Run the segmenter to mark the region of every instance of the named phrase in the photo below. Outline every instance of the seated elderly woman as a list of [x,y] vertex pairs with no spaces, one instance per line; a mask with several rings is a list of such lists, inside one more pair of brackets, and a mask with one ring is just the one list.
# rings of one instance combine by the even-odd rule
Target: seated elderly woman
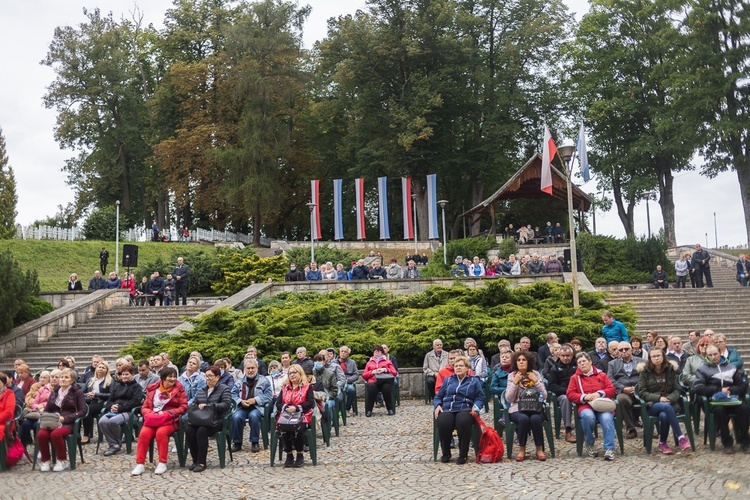
[[637,369],[640,374],[638,384],[639,396],[644,400],[647,407],[649,416],[658,416],[660,423],[658,449],[667,455],[673,454],[671,447],[666,443],[670,426],[678,439],[678,443],[682,451],[689,449],[691,445],[680,429],[677,414],[680,410],[681,391],[678,381],[678,366],[676,362],[667,360],[665,352],[658,348],[652,348],[648,354],[649,358],[647,362],[638,364]]
[[170,437],[178,428],[180,416],[186,412],[188,407],[186,394],[182,385],[177,379],[177,369],[170,367],[164,367],[160,373],[160,382],[153,384],[147,388],[146,397],[141,410],[143,417],[143,426],[140,431],[136,455],[136,465],[130,475],[142,475],[145,471],[145,461],[151,440],[155,438],[158,451],[158,464],[154,471],[155,474],[164,474],[167,470],[168,443]]
[[366,385],[366,390],[368,395],[365,416],[372,417],[372,412],[378,392],[382,392],[387,409],[388,415],[394,415],[395,413],[393,408],[392,391],[394,381],[398,373],[390,360],[385,357],[385,351],[381,344],[373,347],[373,355],[367,363],[362,376]]
[[512,370],[512,352],[506,348],[500,355],[500,363],[496,368],[491,380],[490,387],[490,393],[499,396],[507,389],[507,379]]
[[73,433],[73,427],[75,420],[84,416],[87,410],[83,391],[75,382],[77,376],[74,370],[67,368],[61,371],[59,378],[59,385],[50,395],[44,409],[48,413],[59,413],[62,426],[52,430],[46,429],[38,429],[37,440],[41,459],[40,472],[46,472],[50,470],[51,451],[50,444],[54,446],[57,457],[57,462],[54,468],[56,472],[62,471],[68,468],[67,455],[67,449],[65,441],[65,437]]
[[135,380],[135,368],[129,364],[122,368],[119,381],[113,383],[108,398],[104,406],[106,412],[99,420],[99,430],[106,439],[108,444],[108,449],[104,452],[104,456],[110,456],[120,452],[122,441],[122,433],[121,426],[127,422],[130,417],[130,412],[142,403],[143,392],[140,385]]
[[543,424],[546,417],[543,411],[535,412],[520,411],[518,402],[523,392],[528,388],[532,388],[539,392],[541,399],[546,399],[547,394],[541,374],[532,368],[536,365],[536,358],[533,352],[523,351],[514,354],[512,358],[512,371],[508,377],[508,383],[505,395],[506,400],[510,406],[508,408],[508,414],[511,421],[516,424],[516,434],[518,439],[519,451],[515,460],[520,462],[525,459],[527,438],[531,429],[536,447],[536,458],[541,461],[546,460],[543,447],[544,443]]
[[610,461],[615,459],[615,436],[614,413],[610,411],[595,411],[591,404],[594,400],[605,397],[611,399],[615,396],[615,387],[605,373],[594,366],[588,353],[582,352],[575,356],[577,367],[576,371],[570,380],[566,394],[569,401],[576,404],[584,434],[586,452],[591,458],[599,455],[594,446],[594,429],[598,420],[602,427],[604,442],[604,459]]
[[87,382],[85,392],[85,400],[89,407],[89,412],[83,421],[84,432],[80,442],[83,444],[88,444],[93,436],[94,422],[100,413],[109,396],[113,380],[109,372],[109,367],[107,363],[102,361],[97,365],[94,376]]
[[[6,424],[14,421],[16,404],[16,400],[14,392],[9,387],[12,382],[6,374],[0,371],[0,433],[4,433]],[[0,439],[4,439],[4,434],[0,434]]]
[[33,387],[26,399],[24,420],[22,421],[20,433],[20,438],[23,445],[27,446],[33,443],[32,430],[39,418],[40,414],[44,409],[51,393],[59,384],[60,370],[55,369],[51,372],[45,370],[41,372],[36,392],[32,398]]
[[[206,469],[206,458],[209,445],[209,438],[221,429],[223,417],[231,409],[232,400],[231,391],[228,386],[219,382],[221,371],[217,366],[211,366],[206,370],[205,375],[207,385],[199,390],[188,410],[190,414],[188,418],[189,424],[186,430],[186,440],[192,459],[192,464],[188,470],[199,473]],[[194,412],[203,410],[208,406],[213,406],[213,418],[210,424],[191,421],[194,416]]]
[[459,454],[456,464],[466,464],[472,427],[475,421],[474,417],[478,415],[484,405],[484,397],[483,386],[479,378],[469,375],[469,359],[464,356],[457,356],[453,364],[454,374],[446,379],[434,399],[434,415],[442,450],[441,463],[448,463],[451,458],[450,445],[453,429],[457,430]]

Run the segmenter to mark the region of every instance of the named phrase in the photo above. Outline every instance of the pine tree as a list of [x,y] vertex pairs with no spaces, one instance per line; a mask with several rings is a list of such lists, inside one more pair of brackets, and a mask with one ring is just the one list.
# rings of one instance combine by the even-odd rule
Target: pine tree
[[16,231],[15,224],[17,200],[16,187],[14,174],[12,169],[8,164],[8,158],[6,152],[6,148],[5,139],[0,128],[0,239],[9,239],[15,237]]

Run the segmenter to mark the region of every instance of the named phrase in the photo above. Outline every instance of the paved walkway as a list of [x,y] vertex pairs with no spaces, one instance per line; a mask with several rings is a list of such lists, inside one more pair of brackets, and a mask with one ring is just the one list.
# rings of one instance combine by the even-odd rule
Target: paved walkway
[[34,499],[50,497],[54,493],[56,498],[145,499],[220,497],[233,499],[258,498],[291,499],[319,496],[328,499],[389,499],[496,498],[520,499],[569,498],[598,500],[602,498],[744,498],[750,496],[750,470],[748,456],[738,453],[728,456],[699,445],[696,452],[677,453],[668,457],[660,454],[646,455],[640,439],[627,441],[625,456],[617,455],[615,462],[577,457],[575,446],[558,440],[556,444],[557,458],[541,462],[531,459],[521,464],[506,460],[496,464],[444,464],[432,462],[432,431],[429,407],[416,400],[403,402],[395,416],[387,417],[383,409],[376,409],[373,418],[351,417],[329,449],[319,444],[317,468],[308,463],[302,470],[269,466],[269,451],[252,454],[247,445],[224,470],[218,468],[218,459],[214,451],[209,452],[209,469],[199,475],[178,467],[175,454],[170,453],[169,471],[162,477],[152,474],[152,466],[142,477],[130,477],[134,456],[122,454],[108,458],[94,454],[95,445],[84,446],[85,462],[74,471],[41,474],[25,464],[0,477],[1,498]]

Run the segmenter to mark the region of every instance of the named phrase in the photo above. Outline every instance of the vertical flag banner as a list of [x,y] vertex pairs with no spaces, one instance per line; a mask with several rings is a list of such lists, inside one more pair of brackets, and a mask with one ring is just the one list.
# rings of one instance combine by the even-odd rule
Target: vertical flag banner
[[546,124],[545,123],[544,132],[544,137],[541,172],[541,190],[551,195],[552,191],[551,161],[557,153],[557,148]]
[[387,177],[378,177],[379,216],[380,239],[385,240],[390,239],[389,230],[388,205],[387,198]]
[[312,196],[311,200],[315,205],[313,212],[314,222],[312,229],[312,239],[321,239],[320,218],[320,207],[319,188],[320,180],[312,180],[311,183]]
[[401,178],[402,186],[402,200],[403,208],[404,230],[404,240],[409,240],[414,239],[414,228],[412,206],[412,201],[411,197],[412,193],[411,188],[411,180],[410,176],[405,178]]
[[428,226],[429,232],[428,239],[439,239],[438,228],[437,205],[436,180],[436,174],[427,175],[427,190]]
[[364,198],[364,178],[357,178],[355,181],[355,193],[356,209],[357,231],[357,239],[362,240],[366,239],[365,228]]
[[334,189],[334,240],[344,240],[343,221],[342,198],[342,191],[343,179],[334,179],[333,183]]
[[589,164],[588,163],[586,142],[585,133],[583,122],[581,122],[578,140],[577,142],[576,149],[578,150],[579,162],[581,172],[584,182],[589,182],[590,178]]

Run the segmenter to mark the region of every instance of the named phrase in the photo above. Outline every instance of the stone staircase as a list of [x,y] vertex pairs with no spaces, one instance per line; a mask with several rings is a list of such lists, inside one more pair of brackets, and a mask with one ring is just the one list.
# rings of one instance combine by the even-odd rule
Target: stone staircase
[[12,369],[14,358],[21,358],[27,362],[33,373],[48,366],[56,365],[60,358],[68,355],[74,357],[78,368],[87,366],[93,354],[100,354],[112,365],[121,348],[136,340],[139,335],[151,335],[167,331],[183,322],[185,317],[194,317],[208,308],[211,304],[195,305],[191,304],[186,306],[162,307],[118,307],[108,310],[85,323],[77,326],[25,351],[19,353],[13,358],[0,359],[0,366]]
[[617,305],[629,302],[633,304],[638,315],[636,330],[643,338],[647,330],[656,330],[661,336],[680,335],[685,342],[688,331],[710,329],[727,336],[729,346],[737,348],[745,360],[750,360],[750,317],[743,313],[750,309],[750,288],[740,287],[735,281],[733,287],[728,283],[720,285],[715,279],[716,288],[691,289],[693,288],[660,290],[655,289],[645,290],[611,291],[608,300],[609,304]]

